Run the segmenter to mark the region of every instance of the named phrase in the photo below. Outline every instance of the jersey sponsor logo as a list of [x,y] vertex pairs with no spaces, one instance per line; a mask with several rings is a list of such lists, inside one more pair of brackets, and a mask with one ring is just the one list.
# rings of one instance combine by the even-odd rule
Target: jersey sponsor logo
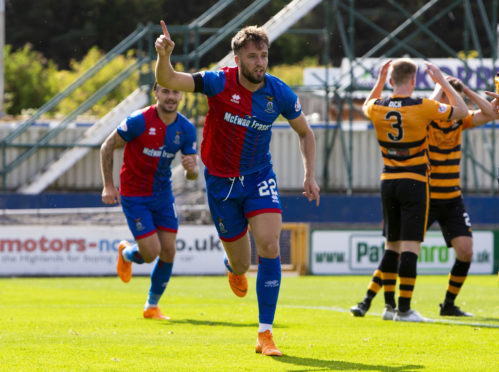
[[391,148],[387,148],[387,151],[388,155],[400,157],[405,156],[409,156],[410,154],[410,153],[409,149],[401,149]]
[[119,125],[119,129],[125,132],[128,130],[126,120],[123,120]]
[[447,108],[447,106],[443,104],[440,104],[438,110],[441,114],[442,113],[446,112]]
[[301,105],[299,99],[298,97],[295,103],[295,111],[298,112],[301,110]]
[[226,112],[224,116],[224,120],[232,124],[238,125],[240,126],[252,128],[261,131],[266,131],[270,129],[271,125],[264,124],[260,123],[250,116],[248,115],[244,116],[246,117],[241,117],[237,115],[234,115],[228,112]]
[[273,105],[273,97],[267,96],[266,97],[268,101],[266,107],[264,111],[270,114],[274,113],[275,111]]
[[164,148],[166,146],[163,146],[158,149],[158,150],[145,147],[144,146],[143,153],[143,154],[151,157],[155,157],[172,158],[175,156],[175,155],[176,154],[167,152]]
[[233,94],[231,100],[231,102],[238,104],[240,103],[240,99],[241,99],[239,95],[237,94]]

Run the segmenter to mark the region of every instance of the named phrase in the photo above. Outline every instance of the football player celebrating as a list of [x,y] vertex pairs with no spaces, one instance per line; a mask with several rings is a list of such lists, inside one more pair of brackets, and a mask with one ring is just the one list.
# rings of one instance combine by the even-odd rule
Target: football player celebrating
[[[143,313],[144,318],[169,319],[159,310],[158,303],[170,279],[176,248],[176,239],[178,222],[171,185],[171,164],[177,152],[181,152],[182,156],[181,162],[187,179],[193,180],[197,178],[199,172],[196,153],[196,131],[194,125],[185,117],[176,111],[182,96],[181,92],[167,88],[155,83],[153,88],[156,100],[155,104],[133,113],[122,122],[117,129],[113,131],[101,146],[101,167],[103,183],[102,199],[105,204],[121,203],[130,229],[137,243],[131,245],[126,241],[122,241],[119,246],[117,272],[123,282],[130,281],[132,274],[132,262],[139,264],[152,262],[159,257],[151,274],[151,285]],[[120,190],[116,188],[113,178],[113,150],[124,147],[124,157],[120,175]]]
[[251,26],[241,30],[232,38],[232,49],[235,55],[236,67],[225,67],[218,71],[208,71],[191,74],[174,71],[170,59],[174,46],[165,24],[161,21],[163,32],[157,39],[155,45],[158,55],[156,67],[156,78],[161,85],[175,90],[204,93],[208,98],[209,111],[206,117],[201,148],[201,158],[205,165],[205,173],[208,201],[211,214],[226,253],[226,264],[230,286],[236,295],[242,297],[247,294],[247,281],[245,274],[250,266],[250,242],[248,232],[249,225],[256,243],[259,264],[256,285],[259,313],[259,328],[255,350],[263,355],[282,356],[281,351],[274,345],[272,329],[281,281],[281,267],[279,255],[279,239],[282,222],[280,201],[275,174],[272,168],[269,147],[273,122],[281,115],[285,117],[298,135],[305,173],[304,178],[304,195],[311,201],[315,200],[319,205],[319,188],[314,177],[315,149],[315,137],[303,114],[297,97],[287,85],[277,78],[267,73],[269,42],[268,36],[262,28]]

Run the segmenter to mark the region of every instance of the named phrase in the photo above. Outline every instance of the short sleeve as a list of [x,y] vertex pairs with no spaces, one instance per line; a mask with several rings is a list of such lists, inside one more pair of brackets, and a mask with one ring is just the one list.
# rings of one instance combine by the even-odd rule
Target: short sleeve
[[141,110],[133,113],[125,119],[120,123],[117,129],[118,134],[126,141],[128,142],[139,136],[144,132],[145,128],[145,119]]
[[374,103],[376,100],[376,98],[372,98],[372,99],[368,101],[364,106],[363,104],[363,111],[365,116],[370,119],[371,118],[371,114]]
[[208,96],[213,96],[219,93],[224,89],[225,85],[225,81],[226,77],[223,71],[205,71],[201,72],[201,76],[203,80],[203,89],[202,93]]
[[299,99],[293,91],[289,88],[288,87],[289,92],[285,100],[285,103],[283,109],[281,113],[287,120],[291,120],[297,118],[301,113],[301,105]]
[[434,120],[449,121],[453,111],[453,106],[439,102],[434,100],[423,98],[423,102],[426,114],[429,119]]
[[462,125],[463,129],[467,129],[475,127],[473,125],[473,117],[474,113],[472,112],[471,112],[463,119],[462,120]]
[[184,130],[185,140],[181,150],[182,154],[187,155],[196,154],[197,150],[197,137],[196,130],[194,125],[188,121],[184,121]]

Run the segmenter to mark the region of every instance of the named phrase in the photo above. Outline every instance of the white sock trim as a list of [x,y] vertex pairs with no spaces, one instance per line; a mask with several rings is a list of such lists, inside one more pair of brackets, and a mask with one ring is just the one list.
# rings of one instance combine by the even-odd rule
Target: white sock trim
[[261,333],[264,332],[268,330],[272,333],[272,324],[259,323],[259,331],[257,332]]
[[126,255],[123,254],[125,249],[127,248],[123,249],[121,252],[121,255],[122,259],[126,262],[133,262],[127,258]]

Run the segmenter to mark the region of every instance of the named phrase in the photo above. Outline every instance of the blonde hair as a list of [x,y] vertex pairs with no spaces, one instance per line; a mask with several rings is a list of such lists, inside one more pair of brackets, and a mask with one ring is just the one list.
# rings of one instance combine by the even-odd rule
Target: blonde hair
[[408,82],[411,78],[415,76],[417,69],[417,64],[409,58],[400,58],[392,63],[391,68],[391,72],[390,76],[395,86],[402,85]]
[[232,49],[235,54],[241,49],[245,47],[248,43],[253,42],[256,46],[260,46],[263,42],[268,48],[270,44],[268,36],[266,32],[263,28],[256,26],[247,26],[239,31],[232,39],[231,44]]

